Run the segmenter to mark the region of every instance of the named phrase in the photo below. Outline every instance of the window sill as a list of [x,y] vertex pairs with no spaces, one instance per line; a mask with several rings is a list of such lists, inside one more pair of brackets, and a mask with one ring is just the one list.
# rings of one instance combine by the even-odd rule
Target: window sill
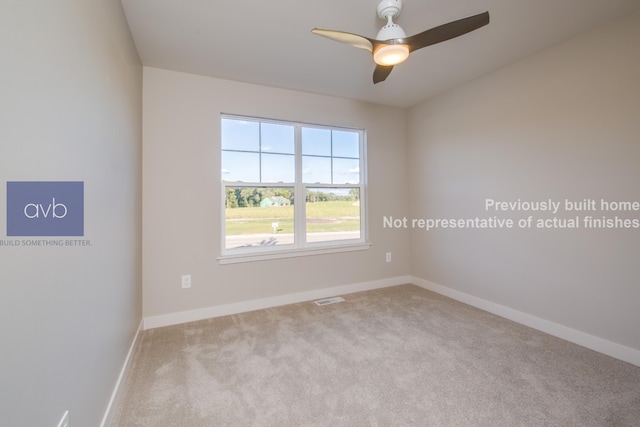
[[296,249],[275,251],[266,253],[226,254],[217,258],[220,265],[249,262],[288,258],[336,253],[366,250],[370,249],[371,243],[355,243],[355,244],[336,246],[331,246]]

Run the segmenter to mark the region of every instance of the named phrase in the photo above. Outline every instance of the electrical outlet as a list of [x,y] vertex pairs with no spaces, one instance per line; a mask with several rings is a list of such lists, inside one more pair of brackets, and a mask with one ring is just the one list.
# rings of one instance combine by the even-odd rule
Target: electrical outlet
[[57,427],[69,427],[69,412],[67,409],[64,414]]
[[190,288],[191,286],[191,275],[182,275],[181,278],[181,284],[183,289]]
[[387,252],[386,255],[386,262],[388,262],[388,263],[392,261],[392,254],[391,252]]

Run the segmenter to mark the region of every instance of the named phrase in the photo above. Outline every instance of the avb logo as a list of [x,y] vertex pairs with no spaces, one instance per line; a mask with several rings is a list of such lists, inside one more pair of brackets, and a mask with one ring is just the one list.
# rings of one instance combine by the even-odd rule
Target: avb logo
[[[53,197],[51,202],[46,208],[41,204],[30,203],[25,206],[24,210],[24,214],[26,218],[32,219],[41,217],[46,219],[50,214],[52,218],[64,218],[67,214],[68,210],[65,204],[60,203],[56,203],[55,197]],[[58,212],[55,210],[58,209]]]
[[7,236],[84,236],[84,182],[7,182]]

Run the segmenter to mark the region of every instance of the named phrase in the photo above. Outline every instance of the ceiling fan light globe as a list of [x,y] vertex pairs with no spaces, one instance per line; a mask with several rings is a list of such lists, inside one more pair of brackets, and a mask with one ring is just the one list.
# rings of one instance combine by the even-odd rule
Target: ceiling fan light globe
[[386,66],[396,65],[403,62],[408,58],[409,54],[409,49],[407,45],[383,45],[375,51],[373,55],[375,63],[379,65]]

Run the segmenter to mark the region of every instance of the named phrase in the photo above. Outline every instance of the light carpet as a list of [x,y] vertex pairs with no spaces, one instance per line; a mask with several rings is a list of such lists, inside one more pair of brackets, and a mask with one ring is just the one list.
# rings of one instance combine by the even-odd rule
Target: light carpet
[[286,426],[640,426],[640,368],[515,323],[413,285],[405,285],[345,295],[345,302],[320,307],[308,302],[143,331],[114,423],[116,427]]

